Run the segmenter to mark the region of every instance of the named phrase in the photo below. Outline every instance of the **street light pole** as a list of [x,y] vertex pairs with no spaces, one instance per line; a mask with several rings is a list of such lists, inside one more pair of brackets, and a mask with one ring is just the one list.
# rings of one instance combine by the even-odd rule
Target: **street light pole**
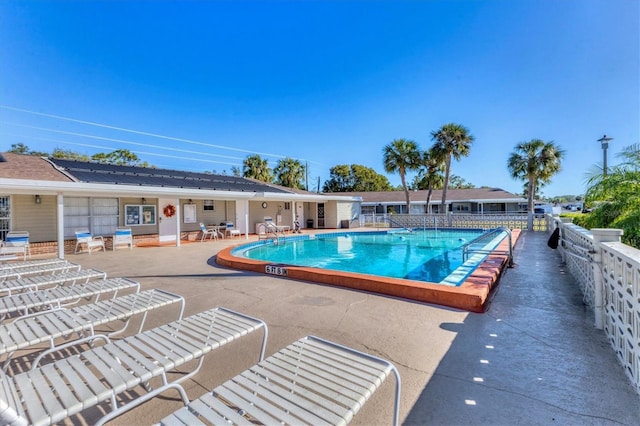
[[608,138],[606,134],[601,138],[597,140],[602,143],[601,144],[603,151],[603,176],[607,176],[607,152],[609,141],[613,140],[613,138],[609,137]]

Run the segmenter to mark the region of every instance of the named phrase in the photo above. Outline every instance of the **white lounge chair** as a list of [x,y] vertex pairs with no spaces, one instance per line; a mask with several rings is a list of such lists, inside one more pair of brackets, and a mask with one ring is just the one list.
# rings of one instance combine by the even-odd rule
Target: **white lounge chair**
[[98,236],[94,237],[89,230],[81,230],[75,232],[76,238],[76,244],[74,254],[77,254],[84,246],[90,255],[94,249],[106,251],[105,246],[104,240],[102,236]]
[[6,371],[15,351],[33,347],[42,343],[49,342],[49,350],[41,353],[35,362],[56,348],[55,339],[63,338],[67,341],[76,333],[81,337],[94,336],[96,327],[119,321],[124,323],[122,327],[107,334],[110,338],[125,331],[131,318],[136,315],[143,315],[137,332],[142,333],[147,315],[150,311],[179,303],[180,307],[177,318],[181,320],[184,310],[185,301],[182,296],[166,291],[158,289],[152,289],[144,291],[94,303],[78,306],[69,309],[65,308],[50,310],[20,317],[9,323],[0,325],[0,356],[4,356],[3,370]]
[[[264,330],[261,358],[266,345],[267,327],[263,321],[223,308],[215,308],[150,330],[79,353],[10,377],[0,371],[0,424],[37,426],[55,424],[86,409],[104,402],[111,402],[111,411],[95,424],[100,425],[170,389],[177,390],[186,404],[189,400],[180,383],[192,377],[200,368],[205,355],[218,348],[260,329]],[[118,395],[134,389],[142,389],[151,379],[162,379],[158,387],[137,397],[121,406],[118,405]],[[199,361],[196,369],[171,382],[166,374],[195,359]]]
[[107,275],[106,272],[93,269],[86,269],[67,272],[51,275],[52,274],[42,275],[33,275],[0,282],[0,295],[4,296],[27,291],[35,291],[51,286],[74,285],[83,281],[85,283],[93,279],[105,279]]
[[55,258],[50,258],[48,259],[33,260],[23,261],[17,261],[4,264],[0,265],[0,272],[6,270],[13,270],[17,269],[35,267],[47,265],[58,264],[68,264],[69,262],[63,259]]
[[21,313],[25,315],[31,311],[37,309],[51,309],[78,303],[80,300],[95,297],[95,302],[99,301],[101,295],[108,293],[112,293],[115,298],[120,290],[135,289],[135,293],[139,291],[140,285],[138,282],[124,278],[114,278],[110,279],[92,281],[85,284],[63,287],[58,287],[35,291],[16,294],[0,298],[0,318],[3,319],[12,314]]
[[13,279],[17,279],[39,275],[53,275],[81,269],[81,265],[69,262],[55,262],[57,263],[42,264],[38,265],[22,266],[20,263],[11,265],[11,267],[0,270],[0,282]]
[[202,236],[201,237],[201,241],[204,241],[208,235],[210,239],[218,239],[218,234],[217,229],[207,229],[207,228],[202,221],[199,225],[201,229]]
[[115,234],[113,235],[112,242],[112,250],[115,251],[118,246],[123,246],[128,247],[131,251],[133,247],[133,239],[132,232],[131,228],[116,228]]
[[159,424],[167,426],[205,424],[333,424],[347,424],[390,374],[395,374],[396,386],[393,424],[398,425],[400,393],[400,377],[398,371],[390,362],[347,347],[312,336],[303,338],[188,404],[162,420]]

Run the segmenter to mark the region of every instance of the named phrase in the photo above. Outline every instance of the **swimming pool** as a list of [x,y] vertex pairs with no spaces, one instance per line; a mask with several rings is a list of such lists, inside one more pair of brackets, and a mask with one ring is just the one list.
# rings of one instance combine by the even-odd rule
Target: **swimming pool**
[[[459,285],[465,277],[458,273],[456,282],[452,279],[447,280],[465,261],[463,254],[463,247],[485,233],[480,230],[405,230],[392,232],[356,232],[321,234],[311,238],[300,238],[289,241],[285,239],[278,244],[262,244],[237,249],[233,254],[256,260],[374,275],[451,285]],[[477,265],[480,258],[471,259]],[[496,238],[492,248],[500,241]]]
[[[274,243],[260,240],[224,248],[216,253],[215,259],[216,263],[226,267],[299,280],[346,288],[446,306],[474,312],[484,312],[489,301],[492,291],[497,285],[502,274],[511,263],[512,249],[521,233],[518,228],[503,232],[510,238],[503,238],[499,241],[494,241],[495,234],[488,233],[486,237],[468,240],[464,242],[470,250],[463,255],[464,262],[443,280],[438,283],[331,269],[325,266],[304,266],[294,265],[295,256],[278,260],[267,260],[253,259],[243,255],[246,251],[266,244],[274,248]],[[318,240],[339,237],[333,244],[337,247],[347,247],[352,243],[346,240],[354,237],[354,234],[389,234],[399,242],[411,235],[395,231],[351,231],[349,232],[331,232],[313,235],[307,234],[287,237],[280,245],[285,246],[301,240]],[[465,231],[455,229],[456,239],[463,238],[460,233]],[[358,263],[376,263],[368,258]],[[423,250],[417,244],[411,251]],[[386,250],[392,251],[393,247]]]

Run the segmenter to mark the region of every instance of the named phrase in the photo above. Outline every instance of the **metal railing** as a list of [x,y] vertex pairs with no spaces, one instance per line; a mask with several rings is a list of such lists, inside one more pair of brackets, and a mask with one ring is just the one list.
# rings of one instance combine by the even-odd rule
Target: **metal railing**
[[[487,255],[493,253],[502,253],[508,255],[508,267],[514,267],[513,258],[513,244],[511,230],[504,227],[498,227],[483,234],[471,241],[463,245],[462,249],[463,255],[463,261],[467,260],[470,254],[482,254]],[[486,245],[498,235],[503,232],[507,234],[508,242],[508,250],[505,252],[501,252],[494,249],[485,249]]]
[[285,241],[286,234],[280,229],[276,225],[270,224],[261,224],[259,227],[258,239],[260,240],[264,239],[265,240],[272,240],[272,243],[278,244],[282,241]]

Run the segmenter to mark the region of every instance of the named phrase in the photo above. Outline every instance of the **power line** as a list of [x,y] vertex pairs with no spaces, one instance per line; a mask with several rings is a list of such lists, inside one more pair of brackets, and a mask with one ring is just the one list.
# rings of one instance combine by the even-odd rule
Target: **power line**
[[[47,131],[51,132],[64,134],[94,139],[109,141],[133,145],[159,149],[180,152],[196,154],[210,156],[226,158],[230,159],[243,160],[243,157],[234,157],[197,151],[186,150],[178,148],[167,147],[124,140],[90,135],[81,133],[71,132],[23,124],[8,122],[3,123],[15,126]],[[111,149],[109,146],[102,149]]]
[[[66,117],[2,105],[0,105],[0,109],[2,109],[39,116],[97,127],[140,135],[213,148],[253,154],[282,159],[290,157],[283,155],[270,153],[258,152],[250,150],[213,144],[182,138],[131,129],[83,120]],[[14,123],[8,123],[8,124],[40,130],[96,139],[147,147],[169,151],[190,153],[200,155],[215,156],[225,158],[243,160],[242,158],[200,152],[140,143],[136,142],[65,131]],[[143,152],[147,155],[163,156],[169,158],[178,158],[195,161],[206,161],[200,158],[177,157],[168,155],[149,153]],[[299,161],[312,163],[324,167],[329,167],[317,161],[311,160],[299,159]],[[67,142],[64,143],[75,145],[91,147],[96,147],[95,145]],[[237,164],[210,160],[208,162],[233,165]],[[115,149],[111,147],[100,147],[100,149]],[[308,164],[306,169],[309,169]],[[35,139],[36,137],[30,136]]]
[[[195,161],[217,164],[222,164],[234,166],[238,166],[238,163],[233,163],[221,161],[203,159],[199,158],[187,157],[182,157],[173,155],[156,153],[149,152],[136,150],[131,150],[132,153],[138,154],[162,157],[167,158],[171,158],[184,160]],[[54,139],[37,137],[30,137],[36,139],[49,141],[54,142],[67,144],[77,146],[82,146],[86,147],[109,150],[113,148],[111,147],[81,143],[75,142],[63,141]],[[4,133],[7,135],[17,137],[24,137],[24,135],[19,135]]]
[[0,108],[20,112],[52,118],[72,122],[98,127],[104,128],[147,136],[170,140],[215,148],[247,153],[254,153],[262,155],[283,158],[281,155],[256,152],[249,150],[212,144],[181,138],[130,129],[98,123],[49,114],[0,105]]

